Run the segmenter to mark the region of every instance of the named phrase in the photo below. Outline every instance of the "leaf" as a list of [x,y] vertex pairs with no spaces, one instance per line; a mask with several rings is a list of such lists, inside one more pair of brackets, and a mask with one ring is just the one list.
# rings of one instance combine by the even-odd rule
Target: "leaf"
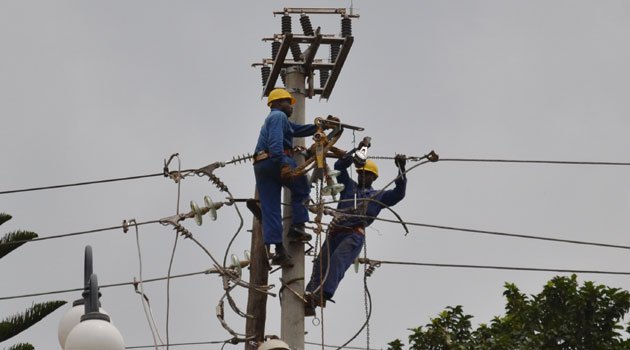
[[48,315],[66,303],[66,301],[50,301],[52,302],[37,303],[23,313],[14,315],[0,321],[0,342],[4,341],[20,333],[40,321]]
[[7,350],[33,350],[35,349],[34,346],[28,343],[18,343],[8,348]]
[[6,234],[4,237],[0,238],[0,258],[5,256],[25,243],[29,240],[39,237],[36,233],[29,231],[16,231]]
[[0,225],[1,225],[6,222],[10,220],[12,217],[11,215],[4,213],[0,213]]

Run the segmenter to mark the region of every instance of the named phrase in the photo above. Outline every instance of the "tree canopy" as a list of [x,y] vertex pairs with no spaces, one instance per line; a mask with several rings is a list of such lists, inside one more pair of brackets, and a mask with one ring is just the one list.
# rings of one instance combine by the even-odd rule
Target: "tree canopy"
[[[613,350],[630,349],[630,341],[623,336],[624,327],[622,323],[623,318],[630,308],[630,293],[624,290],[586,282],[580,287],[575,275],[567,277],[555,277],[546,284],[541,293],[529,296],[523,293],[513,283],[506,283],[503,294],[506,298],[505,315],[495,317],[487,324],[481,324],[474,330],[471,321],[473,317],[464,313],[462,306],[448,307],[428,324],[412,329],[408,339],[408,350],[501,350],[505,349],[524,350]],[[388,344],[388,350],[403,350],[403,343],[397,338]],[[624,330],[630,331],[630,326]]]

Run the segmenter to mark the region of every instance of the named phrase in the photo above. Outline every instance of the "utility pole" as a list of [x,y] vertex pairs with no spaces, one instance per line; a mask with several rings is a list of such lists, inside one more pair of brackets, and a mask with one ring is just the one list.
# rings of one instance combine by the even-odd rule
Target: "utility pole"
[[[360,16],[343,8],[285,8],[281,11],[274,12],[274,16],[281,15],[281,33],[262,40],[271,42],[271,58],[252,65],[261,67],[263,91],[262,96],[267,96],[276,86],[278,78],[282,78],[286,88],[296,100],[291,120],[299,124],[305,124],[305,99],[319,95],[323,99],[329,99],[354,40],[351,27],[351,18]],[[293,257],[294,266],[282,270],[281,339],[294,350],[304,350],[304,305],[303,301],[305,278],[304,242],[288,242],[286,237],[291,221],[291,210],[289,206],[283,209],[284,239],[289,254]],[[249,315],[254,315],[254,319],[248,318],[246,322],[246,334],[259,341],[264,338],[267,296],[250,289],[247,310]],[[267,268],[259,268],[265,264],[258,259],[266,259],[260,224],[255,218],[252,235],[250,282],[254,284],[268,284]],[[341,15],[341,36],[334,34],[323,34],[318,26],[314,31],[308,14]],[[292,15],[298,15],[303,34],[294,34],[292,27]],[[321,45],[327,45],[331,48],[328,57],[324,59],[315,57]],[[290,203],[290,191],[284,191],[284,203]],[[305,146],[305,139],[295,139],[295,145]],[[246,343],[245,350],[255,350],[254,343]],[[319,87],[315,86],[315,73],[319,75]],[[299,156],[298,165],[304,162],[303,156]],[[293,59],[286,59],[290,50]],[[303,52],[301,45],[307,48]]]
[[[304,349],[304,303],[298,296],[286,288],[290,288],[299,293],[304,294],[305,275],[304,242],[287,242],[287,235],[288,229],[291,224],[292,211],[290,206],[285,206],[283,212],[283,232],[284,244],[288,249],[289,255],[293,257],[294,267],[282,269],[282,282],[287,286],[282,294],[281,305],[281,339],[287,343],[293,349]],[[291,118],[296,123],[305,124],[305,76],[303,68],[299,66],[294,66],[286,69],[286,88],[296,100]],[[291,192],[285,189],[284,194],[284,203],[291,203]],[[294,139],[294,145],[305,146],[304,138]],[[296,161],[298,165],[304,163],[304,157],[300,156]]]

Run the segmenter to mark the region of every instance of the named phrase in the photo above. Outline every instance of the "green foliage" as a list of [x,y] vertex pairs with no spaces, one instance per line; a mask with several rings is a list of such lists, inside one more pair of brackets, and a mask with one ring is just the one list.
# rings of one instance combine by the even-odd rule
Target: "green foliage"
[[8,348],[7,350],[33,350],[35,349],[34,346],[28,343],[18,343],[20,344],[16,344]]
[[[622,338],[623,327],[619,324],[630,308],[630,295],[628,291],[587,282],[580,288],[577,279],[574,275],[570,277],[555,277],[546,284],[540,294],[531,296],[521,293],[514,284],[506,283],[503,295],[507,299],[504,316],[496,317],[488,324],[482,324],[476,329],[472,329],[470,320],[472,316],[464,314],[461,306],[449,307],[427,325],[413,329],[409,339],[409,350],[501,350],[505,349],[524,350],[615,350],[630,349],[630,341]],[[389,343],[389,350],[402,350],[402,343],[398,340]]]
[[21,230],[6,234],[4,237],[0,238],[0,258],[5,256],[22,245],[27,241],[39,236],[35,233],[30,231],[21,231]]
[[20,333],[41,320],[49,314],[53,312],[58,308],[66,304],[66,301],[50,301],[52,302],[39,303],[34,305],[23,313],[14,315],[0,321],[0,342],[4,341]]
[[4,213],[0,213],[0,225],[1,225],[6,222],[10,220],[12,217],[11,215]]

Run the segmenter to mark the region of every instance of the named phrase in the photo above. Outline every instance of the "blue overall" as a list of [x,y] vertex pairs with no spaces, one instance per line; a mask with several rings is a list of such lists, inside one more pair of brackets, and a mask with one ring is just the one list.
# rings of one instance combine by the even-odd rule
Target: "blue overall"
[[262,125],[254,154],[264,151],[269,154],[269,158],[255,163],[254,170],[257,188],[261,204],[263,232],[263,239],[266,245],[282,243],[281,186],[286,186],[291,192],[292,224],[301,224],[308,221],[308,211],[305,204],[310,195],[310,189],[306,175],[295,178],[291,181],[282,181],[280,174],[280,169],[286,163],[292,168],[296,168],[296,162],[286,154],[285,150],[293,150],[293,137],[301,137],[313,135],[317,131],[317,127],[313,124],[301,125],[289,121],[287,115],[279,109],[272,108]]
[[[341,193],[337,208],[342,211],[346,211],[365,217],[351,216],[343,217],[330,232],[318,256],[314,262],[311,278],[306,288],[308,292],[313,292],[319,287],[321,279],[325,277],[323,288],[323,294],[326,299],[331,299],[335,292],[346,271],[360,254],[365,238],[364,229],[372,223],[384,207],[376,201],[388,206],[393,206],[402,200],[405,196],[407,180],[405,174],[396,180],[394,189],[385,191],[378,191],[371,188],[359,188],[356,182],[351,180],[347,170],[352,163],[352,157],[349,155],[336,162],[334,168],[340,171],[337,181],[345,185],[345,189]],[[354,195],[357,191],[357,209],[354,208]],[[360,200],[365,198],[373,200]]]

